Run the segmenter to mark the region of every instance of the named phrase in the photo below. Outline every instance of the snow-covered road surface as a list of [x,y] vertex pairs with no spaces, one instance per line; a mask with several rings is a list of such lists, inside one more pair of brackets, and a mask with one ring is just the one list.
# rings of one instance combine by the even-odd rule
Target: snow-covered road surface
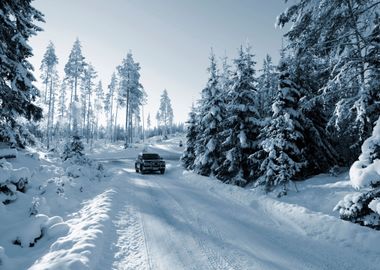
[[112,198],[112,206],[110,216],[113,225],[106,229],[106,244],[104,256],[98,264],[98,269],[297,269],[379,269],[375,265],[353,251],[351,247],[337,246],[333,243],[315,238],[302,228],[290,223],[285,217],[272,216],[270,210],[259,203],[249,206],[198,185],[194,176],[185,174],[176,162],[170,162],[166,174],[141,175],[132,172],[130,163],[119,162],[120,170],[114,181],[115,193]]
[[[86,198],[79,209],[66,217],[66,221],[72,229],[66,236],[57,239],[33,264],[30,269],[92,269],[99,270],[112,269],[117,270],[132,269],[136,270],[225,269],[251,269],[256,270],[287,269],[292,270],[323,269],[355,269],[366,270],[379,269],[380,259],[380,237],[379,232],[338,219],[332,212],[333,204],[328,207],[318,207],[318,203],[309,200],[320,200],[321,205],[335,201],[334,192],[340,196],[343,190],[335,189],[335,184],[326,189],[326,182],[338,180],[322,176],[304,184],[300,183],[302,192],[279,199],[250,190],[224,184],[214,179],[200,176],[183,170],[178,161],[180,151],[172,151],[170,145],[158,147],[151,146],[150,150],[174,158],[167,160],[167,169],[165,174],[148,174],[142,175],[134,172],[134,158],[141,149],[123,149],[119,147],[109,150],[105,148],[92,156],[102,161],[104,165],[113,175],[111,179],[97,183],[82,194]],[[315,185],[314,189],[306,185]],[[328,209],[324,213],[319,209]]]

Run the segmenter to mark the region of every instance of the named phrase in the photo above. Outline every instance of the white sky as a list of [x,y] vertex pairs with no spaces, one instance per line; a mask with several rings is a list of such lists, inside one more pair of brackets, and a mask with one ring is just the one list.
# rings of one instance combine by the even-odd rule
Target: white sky
[[35,56],[30,59],[36,70],[35,75],[39,79],[39,69],[42,57],[50,40],[54,43],[59,60],[59,69],[61,76],[74,41],[78,37],[82,44],[82,50],[87,62],[92,62],[105,88],[108,86],[112,73],[131,49],[135,60],[141,64],[141,81],[148,94],[148,104],[145,109],[145,118],[150,111],[153,124],[159,105],[160,95],[165,87],[172,101],[175,122],[186,122],[191,104],[199,98],[199,94],[206,83],[209,51],[212,46],[218,57],[227,56],[234,59],[238,46],[249,41],[256,56],[257,66],[259,70],[266,52],[278,61],[282,31],[274,27],[276,16],[286,8],[283,0],[136,0],[35,0],[32,5],[45,14],[46,23],[41,26],[45,29],[30,40]]

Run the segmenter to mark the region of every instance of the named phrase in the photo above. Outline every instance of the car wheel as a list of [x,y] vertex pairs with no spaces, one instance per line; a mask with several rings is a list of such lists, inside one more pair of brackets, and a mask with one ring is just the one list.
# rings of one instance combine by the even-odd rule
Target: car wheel
[[139,169],[141,174],[144,174],[145,173],[141,165],[140,164],[140,169]]
[[137,166],[135,164],[135,169],[136,173],[139,173],[139,170]]
[[165,169],[161,169],[160,172],[162,174],[166,173],[165,172]]

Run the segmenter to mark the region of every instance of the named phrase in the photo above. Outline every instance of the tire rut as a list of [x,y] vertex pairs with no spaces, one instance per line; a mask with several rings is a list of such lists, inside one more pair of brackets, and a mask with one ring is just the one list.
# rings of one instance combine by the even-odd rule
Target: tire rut
[[[192,233],[193,238],[196,240],[200,248],[208,259],[209,264],[211,269],[219,270],[224,269],[228,270],[233,269],[245,269],[238,261],[239,260],[234,260],[230,257],[228,257],[220,252],[216,251],[219,249],[215,245],[211,245],[209,241],[204,237],[200,237]],[[205,224],[197,213],[192,209],[183,207],[183,205],[157,181],[158,185],[159,185],[161,190],[167,194],[171,198],[175,204],[185,215],[187,222],[190,226],[192,224],[196,226],[201,230],[202,234],[216,238],[217,241],[224,242],[221,233],[214,227]],[[237,252],[232,252],[241,259],[243,256],[238,255]],[[191,220],[187,217],[187,216],[191,216]],[[231,254],[231,250],[227,251]],[[195,220],[195,225],[194,222],[192,220]]]

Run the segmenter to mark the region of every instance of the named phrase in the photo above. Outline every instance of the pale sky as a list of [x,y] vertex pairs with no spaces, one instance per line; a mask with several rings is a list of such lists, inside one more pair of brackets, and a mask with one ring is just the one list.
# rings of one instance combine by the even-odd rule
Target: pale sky
[[82,45],[82,51],[87,61],[93,64],[106,90],[112,74],[128,52],[132,51],[135,61],[139,62],[141,67],[141,81],[148,95],[148,104],[145,108],[145,118],[150,111],[153,124],[155,124],[155,116],[159,106],[159,99],[163,89],[167,89],[172,102],[175,122],[186,122],[191,105],[200,97],[200,92],[207,82],[208,59],[211,46],[218,57],[227,56],[234,59],[239,46],[248,42],[252,45],[252,51],[256,56],[257,66],[260,70],[264,56],[269,53],[277,62],[281,45],[282,30],[274,28],[276,16],[286,9],[287,5],[281,0],[106,0],[35,0],[32,5],[45,14],[46,23],[41,26],[45,29],[30,40],[35,54],[30,60],[35,68],[35,75],[39,81],[39,69],[42,57],[50,40],[54,43],[59,61],[59,69],[61,77],[74,41],[78,36]]

